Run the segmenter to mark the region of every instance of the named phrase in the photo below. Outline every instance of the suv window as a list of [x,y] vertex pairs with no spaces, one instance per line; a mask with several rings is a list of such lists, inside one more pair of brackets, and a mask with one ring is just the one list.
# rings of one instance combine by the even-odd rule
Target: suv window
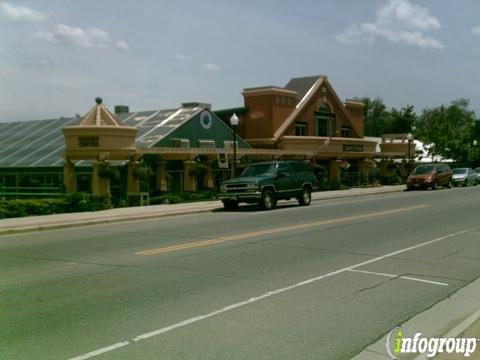
[[273,176],[273,175],[275,171],[275,164],[269,163],[266,163],[262,164],[256,164],[248,166],[243,172],[240,176],[240,177],[261,176]]
[[286,163],[279,163],[278,166],[276,174],[278,175],[280,174],[284,174],[288,176],[292,175],[291,174],[291,171],[290,166]]
[[308,167],[306,164],[298,162],[294,162],[290,163],[290,167],[291,167],[293,172],[296,173],[309,171]]

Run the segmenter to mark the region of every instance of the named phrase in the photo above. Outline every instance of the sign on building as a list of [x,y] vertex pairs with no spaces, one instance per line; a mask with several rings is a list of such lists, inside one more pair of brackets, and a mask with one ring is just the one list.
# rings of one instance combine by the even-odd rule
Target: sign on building
[[222,169],[228,169],[229,167],[227,153],[223,152],[219,152],[217,155],[218,163],[218,167]]

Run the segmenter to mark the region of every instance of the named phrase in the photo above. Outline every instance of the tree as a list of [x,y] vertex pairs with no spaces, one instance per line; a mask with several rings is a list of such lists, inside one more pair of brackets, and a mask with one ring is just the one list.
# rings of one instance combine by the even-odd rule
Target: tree
[[378,137],[385,133],[387,126],[388,111],[382,99],[378,97],[373,100],[367,97],[358,99],[364,103],[364,134],[367,136],[373,136]]
[[471,157],[470,145],[471,145],[474,132],[475,122],[475,115],[473,111],[469,109],[469,102],[466,98],[453,101],[448,107],[442,106],[424,110],[417,124],[417,135],[425,144],[431,144],[429,150],[429,155],[440,155],[443,157],[452,159],[459,162],[468,162]]
[[411,104],[401,108],[401,110],[397,110],[394,108],[392,108],[389,114],[387,121],[387,127],[388,133],[397,134],[404,134],[408,133],[412,131],[412,126],[416,123],[417,117],[415,113],[414,108]]
[[378,97],[373,100],[367,97],[365,97],[357,100],[364,102],[364,132],[366,136],[372,136],[379,137],[385,134],[390,134],[409,133],[417,118],[413,105],[408,105],[398,110],[394,108],[388,110],[382,99]]

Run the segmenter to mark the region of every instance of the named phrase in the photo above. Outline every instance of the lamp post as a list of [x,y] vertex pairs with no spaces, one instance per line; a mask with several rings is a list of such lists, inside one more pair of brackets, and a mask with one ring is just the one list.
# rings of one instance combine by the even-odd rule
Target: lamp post
[[408,166],[407,168],[408,174],[406,175],[410,175],[411,167],[411,143],[413,139],[413,135],[410,133],[407,134],[408,146]]
[[235,179],[236,175],[236,131],[239,121],[239,120],[238,116],[234,113],[230,118],[230,122],[233,132],[233,176]]
[[473,144],[473,152],[474,156],[473,161],[473,166],[476,166],[477,162],[477,155],[476,150],[478,143],[479,142],[475,139],[472,144]]

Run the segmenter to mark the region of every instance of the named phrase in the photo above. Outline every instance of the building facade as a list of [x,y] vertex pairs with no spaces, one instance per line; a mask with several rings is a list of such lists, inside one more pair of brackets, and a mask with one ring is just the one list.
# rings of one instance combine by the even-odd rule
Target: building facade
[[[238,167],[257,161],[277,159],[298,159],[311,163],[323,178],[333,182],[340,182],[346,173],[357,173],[367,180],[373,170],[388,171],[383,165],[387,159],[405,158],[409,148],[405,135],[385,136],[379,146],[378,141],[363,137],[363,103],[352,100],[342,102],[325,75],[291,79],[285,87],[268,86],[244,89],[244,105],[234,109],[212,111],[210,104],[186,103],[175,109],[134,112],[130,112],[127,106],[116,106],[113,114],[98,98],[96,105],[83,117],[8,123],[0,123],[0,196],[7,197],[34,196],[51,196],[69,192],[89,192],[97,196],[135,197],[145,194],[216,189],[220,181],[231,176],[233,157],[235,152]],[[237,132],[232,131],[229,121],[234,112],[239,118]],[[409,151],[414,154],[414,144]]]

